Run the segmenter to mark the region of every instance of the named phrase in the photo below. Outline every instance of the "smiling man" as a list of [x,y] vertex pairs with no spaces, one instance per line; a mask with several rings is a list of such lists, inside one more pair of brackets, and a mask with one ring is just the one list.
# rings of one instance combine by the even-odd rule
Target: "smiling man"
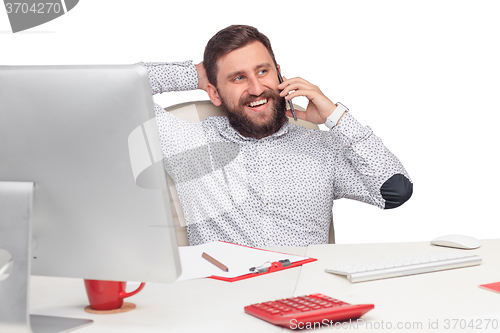
[[[318,87],[301,78],[295,78],[279,83],[276,61],[268,38],[253,27],[238,25],[221,30],[207,43],[203,63],[194,66],[191,62],[177,63],[140,63],[148,69],[153,93],[194,89],[205,90],[213,104],[224,108],[228,117],[211,117],[200,123],[189,123],[176,117],[155,105],[166,170],[175,181],[187,223],[189,243],[193,245],[219,240],[256,247],[273,246],[306,246],[312,244],[327,243],[333,203],[335,199],[348,198],[371,204],[383,209],[397,208],[411,197],[413,186],[407,173],[399,161],[370,129],[357,122],[342,104],[333,102],[324,95]],[[297,117],[315,124],[325,124],[330,131],[310,130],[287,121],[293,115],[286,108],[286,101],[298,96],[305,96],[309,101],[305,111],[297,111]]]
[[[207,74],[210,82],[207,86],[207,91],[212,102],[217,106],[222,105],[227,113],[230,124],[242,135],[259,139],[271,135],[279,130],[287,120],[285,113],[285,101],[280,95],[277,87],[278,79],[275,67],[274,58],[264,44],[259,41],[254,41],[240,47],[239,43],[233,45],[226,41],[232,36],[225,38],[221,37],[212,43],[213,47],[207,49],[205,56],[205,65],[208,69]],[[216,58],[220,53],[225,53],[223,57]]]

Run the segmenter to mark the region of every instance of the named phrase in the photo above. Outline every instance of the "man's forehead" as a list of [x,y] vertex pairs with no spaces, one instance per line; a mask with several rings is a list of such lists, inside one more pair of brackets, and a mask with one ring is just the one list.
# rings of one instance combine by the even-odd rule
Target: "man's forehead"
[[253,70],[262,66],[272,66],[273,62],[271,55],[265,46],[260,41],[255,41],[237,49],[232,51],[222,57],[217,61],[219,73],[225,76],[231,73],[236,73],[249,70]]

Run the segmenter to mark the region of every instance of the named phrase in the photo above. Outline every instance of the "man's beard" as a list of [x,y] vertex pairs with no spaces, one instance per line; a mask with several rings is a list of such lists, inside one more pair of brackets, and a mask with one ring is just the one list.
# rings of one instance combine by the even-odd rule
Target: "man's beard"
[[[251,95],[240,99],[236,108],[233,107],[228,103],[219,95],[221,99],[223,108],[226,112],[229,122],[233,128],[237,130],[242,135],[246,137],[253,137],[259,139],[266,137],[275,133],[280,129],[287,120],[286,113],[286,103],[285,99],[276,94],[272,90],[268,89],[258,96],[253,96]],[[262,124],[258,124],[253,121],[250,116],[245,113],[244,109],[246,104],[252,101],[262,99],[267,98],[269,103],[269,98],[272,98],[273,104],[271,105],[273,113],[268,122]]]

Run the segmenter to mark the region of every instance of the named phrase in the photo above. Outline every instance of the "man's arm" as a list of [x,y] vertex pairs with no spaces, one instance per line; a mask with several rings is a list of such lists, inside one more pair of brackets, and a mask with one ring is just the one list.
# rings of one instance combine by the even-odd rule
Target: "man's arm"
[[[335,158],[334,184],[335,190],[335,198],[349,198],[369,203],[385,209],[395,208],[401,205],[411,197],[413,190],[413,185],[408,174],[396,156],[389,151],[378,137],[374,135],[371,129],[360,124],[349,113],[343,112],[335,123],[328,126],[335,142],[340,143],[340,151],[334,154]],[[324,95],[318,87],[299,77],[285,81],[277,87],[282,90],[281,95],[288,100],[298,96],[305,96],[310,100],[305,112],[297,112],[298,118],[317,124],[324,124],[338,107]],[[290,111],[286,111],[288,116],[292,116]]]
[[[148,72],[152,93],[155,94],[166,92],[194,90],[198,88],[203,89],[206,79],[206,75],[202,64],[195,65],[190,61],[169,63],[163,62],[141,62],[137,64],[144,66]],[[155,103],[154,107],[163,154],[166,160],[170,157],[201,145],[205,143],[205,138],[201,124],[190,122],[174,116],[159,105]],[[166,163],[167,171],[172,175]],[[186,140],[187,136],[191,140]]]
[[203,74],[206,78],[202,64],[197,65],[193,65],[192,61],[187,61],[183,62],[175,62],[171,63],[155,62],[141,62],[137,64],[147,67],[152,93],[156,94],[165,92],[194,90],[198,88],[202,89],[203,85]]
[[411,197],[413,190],[413,185],[408,174],[398,158],[387,149],[380,138],[376,136],[368,126],[362,126],[350,113],[344,113],[343,118],[339,120],[338,125],[331,128],[330,132],[340,150],[336,155],[336,159],[334,175],[335,179],[335,198],[349,198],[369,203],[384,209],[396,208],[404,203]]

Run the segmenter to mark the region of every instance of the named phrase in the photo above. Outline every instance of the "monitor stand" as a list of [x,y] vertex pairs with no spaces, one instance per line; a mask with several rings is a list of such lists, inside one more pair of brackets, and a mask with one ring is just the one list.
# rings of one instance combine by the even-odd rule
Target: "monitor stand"
[[58,333],[69,332],[88,325],[92,324],[93,320],[33,315],[29,315],[29,286],[31,259],[31,218],[34,184],[30,182],[6,182],[0,181],[0,249],[8,251],[12,258],[8,264],[12,265],[10,276],[0,282],[0,332],[19,333]]

